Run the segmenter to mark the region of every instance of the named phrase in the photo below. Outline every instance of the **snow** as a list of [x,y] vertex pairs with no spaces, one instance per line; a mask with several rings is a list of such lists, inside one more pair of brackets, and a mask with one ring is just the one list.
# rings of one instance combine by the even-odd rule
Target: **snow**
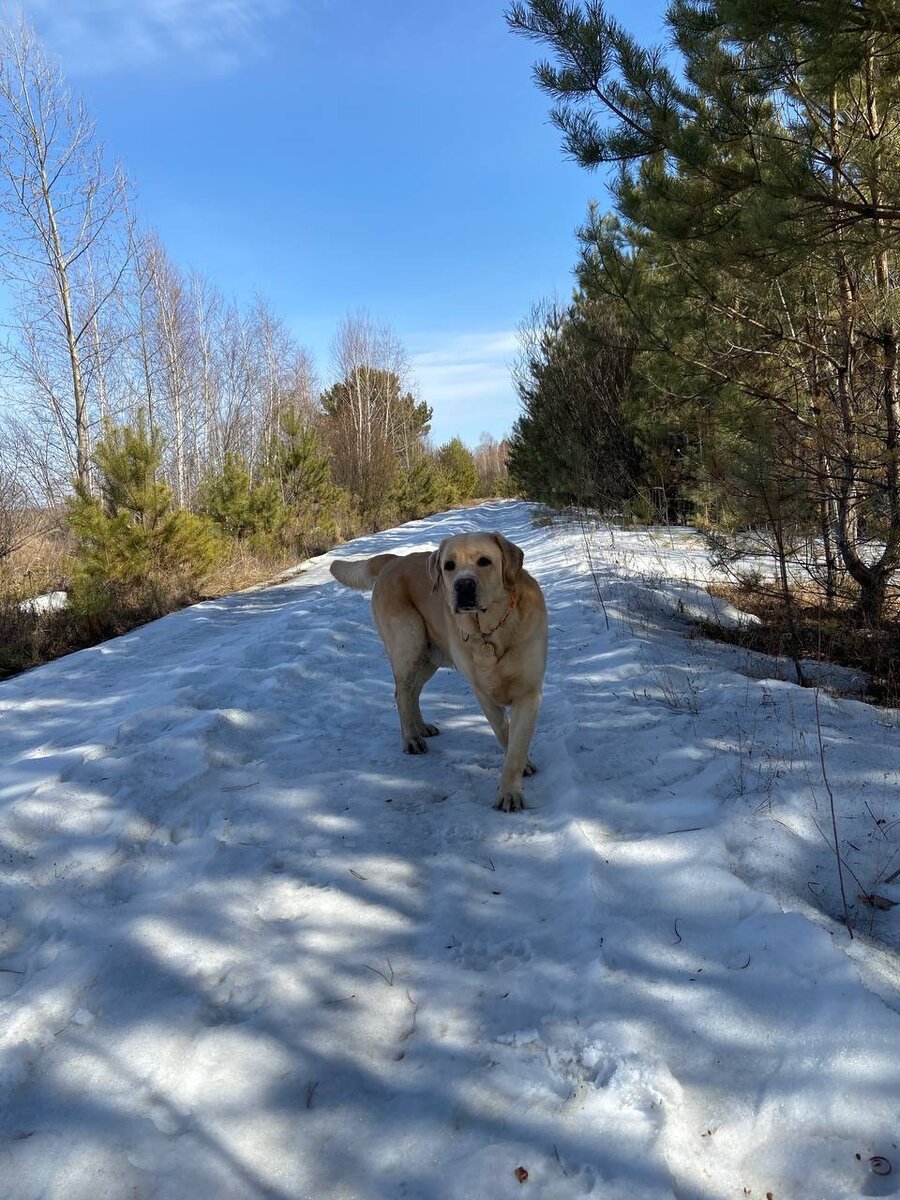
[[57,611],[66,608],[68,604],[68,593],[64,591],[54,591],[42,595],[21,601],[18,607],[23,611],[34,613],[44,613]]
[[[507,1200],[725,1200],[834,1200],[900,1194],[898,912],[864,907],[859,892],[900,900],[900,844],[898,714],[794,686],[763,656],[683,636],[708,569],[699,540],[686,531],[623,532],[533,525],[527,506],[508,501],[418,522],[340,548],[340,555],[420,549],[461,530],[499,528],[521,546],[549,601],[552,649],[523,815],[492,810],[501,753],[462,678],[442,670],[424,693],[425,714],[443,729],[422,758],[401,755],[390,673],[363,596],[336,585],[323,555],[285,583],[196,606],[0,685],[0,1176],[4,1200],[245,1200]],[[841,914],[822,756],[836,812],[857,936],[850,941]],[[894,1171],[876,1175],[870,1160],[880,1154]]]

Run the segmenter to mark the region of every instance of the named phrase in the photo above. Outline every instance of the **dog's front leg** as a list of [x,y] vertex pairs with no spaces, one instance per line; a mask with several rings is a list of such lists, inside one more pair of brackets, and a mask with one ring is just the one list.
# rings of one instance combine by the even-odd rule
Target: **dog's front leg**
[[473,691],[500,744],[506,752],[509,740],[509,724],[504,707],[493,701],[487,693],[473,684]]
[[533,773],[534,769],[528,758],[528,751],[533,734],[541,701],[541,692],[538,690],[519,699],[511,707],[507,750],[497,798],[496,807],[502,811],[511,812],[524,808],[524,798],[522,788],[523,775]]

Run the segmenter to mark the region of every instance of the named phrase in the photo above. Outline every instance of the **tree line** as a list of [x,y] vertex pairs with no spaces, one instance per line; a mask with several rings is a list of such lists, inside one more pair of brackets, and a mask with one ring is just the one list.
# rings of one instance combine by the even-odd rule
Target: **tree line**
[[530,0],[508,8],[510,28],[545,46],[550,56],[535,67],[536,82],[552,101],[551,115],[567,153],[585,168],[604,171],[613,202],[608,212],[592,206],[581,231],[576,294],[570,303],[539,312],[525,339],[519,386],[525,409],[512,437],[511,470],[520,485],[543,498],[633,508],[668,518],[684,513],[717,530],[751,529],[765,539],[779,560],[786,598],[800,564],[828,606],[849,595],[864,620],[876,626],[887,616],[900,557],[900,404],[897,379],[897,241],[900,230],[900,21],[896,6],[857,0],[673,0],[667,11],[665,45],[643,46],[597,0]]
[[271,561],[314,553],[347,536],[438,510],[478,494],[496,494],[506,488],[505,447],[487,434],[473,453],[457,438],[438,448],[430,440],[432,409],[416,392],[408,356],[392,329],[361,311],[347,317],[334,334],[331,386],[321,383],[313,359],[264,298],[238,304],[199,273],[185,271],[172,260],[158,234],[141,224],[131,181],[108,156],[81,101],[70,92],[59,66],[24,22],[0,29],[0,266],[9,303],[8,337],[2,349],[4,398],[0,410],[0,572],[31,527],[27,515],[62,515],[75,558],[68,563],[73,601],[93,611],[127,594],[158,610],[193,594],[199,578],[236,543]]

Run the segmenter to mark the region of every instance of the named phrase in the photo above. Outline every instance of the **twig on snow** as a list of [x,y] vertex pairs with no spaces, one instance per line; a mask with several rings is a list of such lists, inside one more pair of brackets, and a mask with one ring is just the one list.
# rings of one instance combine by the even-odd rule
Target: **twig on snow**
[[394,972],[389,959],[386,962],[389,972],[389,976],[380,970],[367,964],[361,964],[367,969],[380,976],[387,983],[389,987],[393,987],[394,983]]
[[598,580],[592,557],[589,538],[585,524],[583,511],[579,510],[579,518],[585,550],[587,556],[590,573],[604,616],[607,630],[610,630],[610,621]]
[[829,801],[834,841],[833,847],[835,855],[845,923],[851,941],[853,938],[853,932],[851,927],[844,883],[842,858],[840,853],[835,800],[827,773],[819,705],[820,690],[817,685],[814,691],[814,705],[821,769],[823,781]]

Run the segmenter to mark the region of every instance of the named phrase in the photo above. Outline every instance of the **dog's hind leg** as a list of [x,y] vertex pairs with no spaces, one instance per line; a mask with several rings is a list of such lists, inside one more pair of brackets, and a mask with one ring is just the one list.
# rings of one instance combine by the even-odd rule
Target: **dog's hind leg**
[[423,687],[438,669],[429,661],[425,659],[417,663],[410,672],[402,674],[395,673],[395,697],[401,725],[403,748],[406,753],[421,754],[428,750],[424,739],[438,735],[439,731],[436,725],[425,722],[420,709],[420,694]]
[[395,698],[401,726],[401,733],[404,753],[422,754],[427,751],[426,738],[435,736],[440,732],[436,726],[425,721],[420,710],[420,696],[422,689],[439,668],[430,655],[426,626],[418,615],[411,614],[400,619],[395,616],[387,624],[377,623],[390,660],[395,682]]

